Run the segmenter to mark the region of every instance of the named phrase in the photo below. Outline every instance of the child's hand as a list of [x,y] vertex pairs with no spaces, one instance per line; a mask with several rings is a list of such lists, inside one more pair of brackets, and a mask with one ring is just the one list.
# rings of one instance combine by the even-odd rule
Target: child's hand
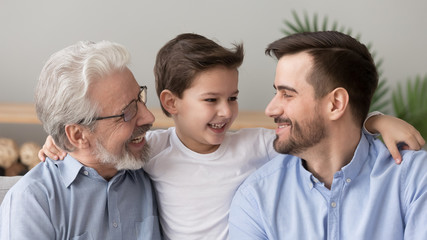
[[398,147],[407,150],[409,149],[414,150],[419,150],[425,145],[425,141],[419,132],[413,126],[406,122],[398,118],[392,116],[384,115],[376,115],[368,119],[365,126],[369,132],[377,132],[381,134],[384,142],[397,164],[400,164],[402,160]]
[[65,152],[61,149],[56,146],[54,142],[52,137],[49,135],[46,139],[46,141],[41,150],[39,151],[38,156],[41,161],[45,161],[46,157],[48,157],[54,160],[63,160],[65,157],[67,153]]

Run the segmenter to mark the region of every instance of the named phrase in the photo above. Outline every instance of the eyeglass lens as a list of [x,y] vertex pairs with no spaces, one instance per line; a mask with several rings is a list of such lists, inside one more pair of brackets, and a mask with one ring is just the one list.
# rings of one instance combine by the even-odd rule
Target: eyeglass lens
[[147,100],[147,88],[145,87],[141,87],[141,91],[140,91],[138,100],[133,100],[123,111],[123,117],[125,122],[127,122],[134,118],[138,110],[137,102],[140,101],[145,104],[146,104]]
[[139,99],[142,103],[146,104],[147,100],[147,87],[143,86],[145,87],[141,87],[141,90],[139,95]]

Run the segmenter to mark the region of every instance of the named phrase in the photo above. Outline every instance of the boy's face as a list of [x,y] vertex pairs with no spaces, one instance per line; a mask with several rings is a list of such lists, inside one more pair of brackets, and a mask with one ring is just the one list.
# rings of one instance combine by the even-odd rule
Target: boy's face
[[199,73],[195,78],[190,88],[185,90],[181,99],[177,98],[176,103],[177,113],[173,116],[178,136],[185,146],[194,151],[200,153],[207,153],[215,151],[222,142],[227,131],[237,116],[238,112],[238,105],[237,101],[238,91],[238,73],[237,69],[229,69],[222,66],[219,66]]

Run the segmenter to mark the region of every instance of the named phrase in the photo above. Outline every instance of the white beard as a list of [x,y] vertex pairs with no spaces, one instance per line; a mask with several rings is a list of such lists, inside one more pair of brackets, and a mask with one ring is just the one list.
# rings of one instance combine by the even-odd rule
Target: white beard
[[148,144],[146,143],[139,156],[134,156],[128,149],[126,144],[124,149],[121,154],[117,155],[109,153],[98,139],[96,142],[96,149],[95,156],[99,159],[101,164],[110,164],[114,166],[118,170],[134,170],[141,169],[145,164],[148,160],[149,154],[150,149]]

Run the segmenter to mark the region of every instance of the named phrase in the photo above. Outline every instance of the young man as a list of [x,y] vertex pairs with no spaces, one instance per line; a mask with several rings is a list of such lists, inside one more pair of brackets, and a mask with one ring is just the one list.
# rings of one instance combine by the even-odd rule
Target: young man
[[121,45],[104,41],[99,43],[79,42],[52,55],[43,68],[36,90],[36,108],[38,116],[47,132],[59,146],[69,152],[64,161],[53,161],[49,159],[35,167],[15,184],[8,192],[0,208],[0,239],[126,239],[160,239],[157,211],[150,180],[140,168],[144,165],[148,158],[148,146],[144,137],[154,121],[154,117],[145,105],[146,88],[138,85],[132,73],[128,68],[129,54]]
[[425,151],[401,151],[403,159],[401,165],[394,164],[391,155],[382,142],[362,133],[362,124],[367,115],[370,103],[378,82],[377,72],[369,51],[365,46],[349,36],[336,32],[317,32],[292,35],[278,40],[270,44],[265,52],[275,56],[278,60],[274,85],[277,92],[266,109],[266,114],[274,119],[277,125],[274,147],[279,153],[298,156],[280,155],[255,172],[240,186],[233,200],[230,212],[230,239],[412,239],[427,239],[427,204],[427,155]]

